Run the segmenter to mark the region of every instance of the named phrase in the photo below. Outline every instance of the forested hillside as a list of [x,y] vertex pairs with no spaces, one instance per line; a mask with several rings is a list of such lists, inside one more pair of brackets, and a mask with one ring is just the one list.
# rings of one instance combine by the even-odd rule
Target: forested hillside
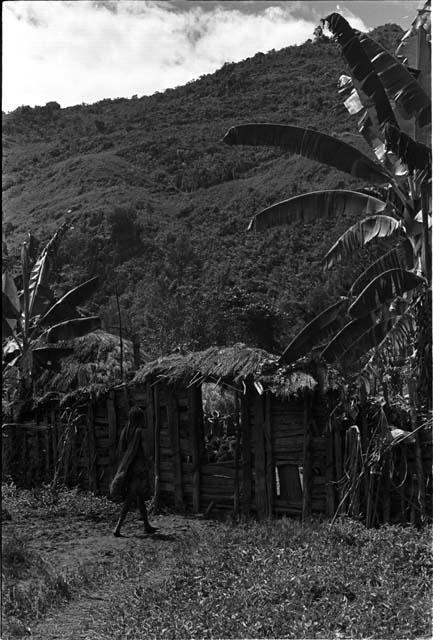
[[[278,352],[306,321],[344,292],[348,284],[361,269],[367,255],[355,256],[351,265],[323,275],[321,258],[351,221],[349,216],[344,219],[328,219],[311,227],[295,226],[255,235],[245,231],[252,214],[274,202],[313,189],[366,187],[365,183],[316,163],[274,149],[228,147],[220,141],[231,125],[255,121],[296,124],[339,136],[369,153],[339,98],[336,84],[345,67],[336,44],[324,41],[259,54],[238,64],[225,64],[220,70],[181,87],[142,98],[109,100],[62,109],[54,102],[33,109],[25,106],[3,117],[3,208],[4,226],[11,262],[19,255],[19,244],[29,229],[43,242],[65,219],[72,225],[62,244],[59,259],[59,292],[96,274],[103,276],[91,305],[101,308],[106,327],[115,331],[118,324],[114,294],[117,285],[126,335],[138,335],[146,353],[156,356],[180,346],[193,349],[239,341]],[[371,34],[393,51],[403,31],[395,25],[386,25]]]

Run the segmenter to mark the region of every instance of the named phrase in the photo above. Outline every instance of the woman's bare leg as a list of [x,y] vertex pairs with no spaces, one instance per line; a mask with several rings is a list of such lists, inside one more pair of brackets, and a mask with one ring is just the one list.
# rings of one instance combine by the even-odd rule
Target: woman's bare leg
[[139,493],[137,496],[137,500],[138,506],[144,523],[145,533],[153,533],[157,531],[157,529],[151,526],[148,519],[147,509],[145,503],[143,494]]
[[133,497],[128,493],[122,506],[118,521],[114,530],[113,533],[115,537],[120,537],[120,529],[124,521],[133,501]]

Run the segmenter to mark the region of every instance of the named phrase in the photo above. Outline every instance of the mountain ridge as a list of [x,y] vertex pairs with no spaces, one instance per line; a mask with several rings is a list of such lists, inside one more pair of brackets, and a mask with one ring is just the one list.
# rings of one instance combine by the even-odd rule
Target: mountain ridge
[[[312,315],[337,297],[354,271],[360,271],[363,261],[323,276],[320,260],[351,219],[324,221],[313,227],[273,231],[260,235],[245,233],[251,215],[269,204],[307,191],[328,188],[361,188],[367,186],[353,177],[305,159],[270,148],[230,148],[220,141],[230,126],[256,120],[310,127],[337,136],[369,153],[339,98],[335,83],[346,68],[334,42],[309,43],[257,55],[239,63],[231,63],[186,85],[141,98],[122,98],[62,109],[54,102],[37,108],[23,107],[3,116],[3,195],[4,227],[11,256],[16,258],[25,233],[30,229],[43,241],[66,219],[74,227],[67,235],[59,253],[59,292],[98,273],[104,283],[95,295],[94,304],[101,307],[107,329],[117,326],[114,283],[119,291],[126,334],[139,336],[146,352],[157,356],[180,345],[196,348],[242,341],[278,352]],[[371,34],[393,51],[403,32],[397,25],[387,25]]]

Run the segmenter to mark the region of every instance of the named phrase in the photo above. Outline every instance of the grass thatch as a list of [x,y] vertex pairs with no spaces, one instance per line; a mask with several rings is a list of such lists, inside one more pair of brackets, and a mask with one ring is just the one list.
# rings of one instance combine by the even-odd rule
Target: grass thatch
[[241,342],[231,347],[210,347],[204,351],[185,354],[176,353],[145,364],[136,374],[132,382],[140,384],[150,380],[162,380],[167,383],[179,383],[188,384],[201,383],[205,381],[214,381],[224,384],[235,385],[241,388],[243,383],[256,383],[258,390],[269,390],[277,395],[285,397],[290,396],[305,390],[312,390],[317,386],[317,382],[311,374],[303,371],[278,370],[278,356],[269,353],[261,349],[248,347]]
[[[120,338],[103,330],[97,330],[73,341],[73,353],[62,360],[59,371],[46,370],[41,376],[38,382],[39,402],[46,397],[52,398],[53,391],[60,395],[80,392],[89,393],[100,393],[121,382],[120,351]],[[123,339],[123,364],[124,378],[129,380],[134,370],[134,358],[132,341]]]
[[210,347],[204,351],[188,353],[184,355],[177,353],[156,360],[141,367],[135,376],[133,382],[142,383],[150,377],[155,378],[163,378],[167,383],[184,382],[191,382],[195,377],[205,379],[215,379],[225,382],[238,383],[249,378],[258,378],[264,370],[275,370],[278,357],[268,353],[264,350],[251,348],[239,343],[231,347]]

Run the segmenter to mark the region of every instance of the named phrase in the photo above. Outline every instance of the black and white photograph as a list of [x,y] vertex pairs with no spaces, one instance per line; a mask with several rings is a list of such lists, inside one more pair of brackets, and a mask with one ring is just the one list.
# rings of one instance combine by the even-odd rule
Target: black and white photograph
[[6,640],[427,640],[433,637],[432,308],[431,0],[5,0],[2,4],[2,348],[1,639]]

